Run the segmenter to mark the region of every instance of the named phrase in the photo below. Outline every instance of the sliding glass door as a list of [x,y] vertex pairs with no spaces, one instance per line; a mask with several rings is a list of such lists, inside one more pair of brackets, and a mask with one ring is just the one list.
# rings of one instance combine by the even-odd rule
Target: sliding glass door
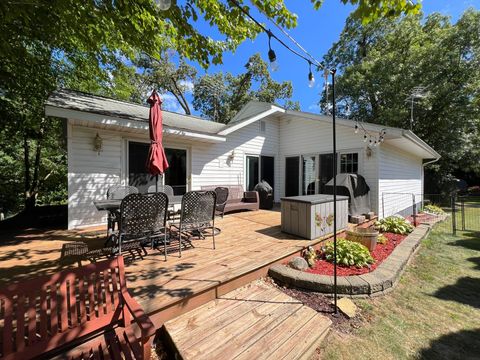
[[[137,187],[141,193],[146,193],[150,185],[155,185],[156,177],[149,174],[146,169],[146,164],[149,148],[149,143],[128,142],[128,184]],[[159,184],[166,184],[173,187],[175,195],[183,195],[187,190],[187,150],[183,149],[169,148],[165,148],[165,153],[169,162],[169,166],[164,175],[158,177]]]
[[316,155],[308,155],[306,156],[302,156],[302,195],[311,195],[316,193]]
[[300,182],[299,178],[300,174],[299,172],[300,158],[298,155],[293,157],[287,157],[285,160],[285,196],[299,196],[299,184]]
[[254,188],[257,183],[258,185],[259,179],[259,164],[260,160],[258,156],[247,156],[246,159],[246,191],[253,191]]

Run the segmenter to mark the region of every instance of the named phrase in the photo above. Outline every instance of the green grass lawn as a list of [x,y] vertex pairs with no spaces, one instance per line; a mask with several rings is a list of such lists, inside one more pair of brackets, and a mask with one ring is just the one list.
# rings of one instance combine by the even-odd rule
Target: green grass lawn
[[323,344],[318,355],[323,359],[458,359],[480,359],[480,232],[458,232],[455,237],[451,235],[449,223],[437,226],[423,243],[415,258],[408,267],[396,289],[386,296],[365,300],[354,300],[362,310],[360,327],[349,331],[334,328]]

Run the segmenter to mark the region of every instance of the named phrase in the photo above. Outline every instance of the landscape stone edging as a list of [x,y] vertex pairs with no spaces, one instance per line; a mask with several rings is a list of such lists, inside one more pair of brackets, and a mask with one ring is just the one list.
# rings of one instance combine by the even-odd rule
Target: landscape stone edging
[[[393,251],[388,258],[383,261],[375,270],[367,274],[350,276],[337,276],[337,293],[341,295],[352,297],[371,297],[383,295],[391,291],[397,284],[406,267],[412,259],[414,254],[418,251],[420,243],[429,233],[434,224],[430,224],[422,223],[413,230]],[[293,269],[283,264],[277,264],[270,268],[268,274],[273,278],[291,286],[328,294],[333,292],[333,284],[334,280],[333,276],[315,274]]]

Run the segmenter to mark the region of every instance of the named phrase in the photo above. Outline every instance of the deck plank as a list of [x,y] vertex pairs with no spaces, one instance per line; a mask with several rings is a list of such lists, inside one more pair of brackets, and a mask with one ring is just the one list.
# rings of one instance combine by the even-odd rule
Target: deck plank
[[[259,281],[248,285],[248,291],[237,290],[194,310],[165,323],[165,328],[176,348],[183,359],[218,359],[233,358],[244,359],[271,358],[270,354],[280,358],[287,355],[291,357],[307,354],[318,345],[318,341],[327,330],[330,324],[330,320],[285,294],[276,288]],[[224,304],[231,302],[234,297],[238,304],[232,308]],[[192,323],[196,324],[193,330],[187,327]],[[203,321],[197,321],[198,317],[203,317]],[[214,313],[217,308],[220,310],[219,314]],[[254,293],[250,298],[248,293]],[[201,314],[204,310],[207,314]]]

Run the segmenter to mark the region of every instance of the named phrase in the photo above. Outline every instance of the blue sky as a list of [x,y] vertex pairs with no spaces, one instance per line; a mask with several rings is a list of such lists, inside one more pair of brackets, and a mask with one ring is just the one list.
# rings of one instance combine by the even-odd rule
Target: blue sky
[[[320,10],[314,11],[309,0],[286,0],[285,3],[290,10],[298,15],[298,27],[288,31],[307,51],[320,60],[339,36],[344,26],[345,21],[353,7],[349,5],[343,5],[340,0],[326,0]],[[308,66],[305,61],[298,58],[273,41],[272,46],[276,53],[279,65],[279,70],[272,73],[272,77],[278,81],[291,80],[294,88],[293,100],[299,101],[303,111],[320,112],[317,105],[323,85],[323,76],[319,73],[315,75],[317,85],[313,88],[308,88]],[[268,61],[267,53],[268,49],[266,34],[260,34],[255,41],[248,40],[241,44],[235,53],[228,53],[224,54],[223,64],[218,66],[211,66],[207,71],[212,74],[218,71],[230,72],[234,74],[243,72],[245,63],[252,54],[259,52],[266,61]],[[451,16],[453,21],[457,20],[468,7],[480,8],[480,0],[423,0],[423,13],[428,14],[436,12]],[[271,28],[272,32],[290,44],[283,34],[270,23],[268,19],[257,12],[251,12],[257,19]],[[164,109],[175,111],[180,111],[179,107],[171,97],[164,95]],[[205,24],[198,24],[200,31],[215,38],[217,33]],[[204,69],[199,69],[199,74],[203,73]]]

